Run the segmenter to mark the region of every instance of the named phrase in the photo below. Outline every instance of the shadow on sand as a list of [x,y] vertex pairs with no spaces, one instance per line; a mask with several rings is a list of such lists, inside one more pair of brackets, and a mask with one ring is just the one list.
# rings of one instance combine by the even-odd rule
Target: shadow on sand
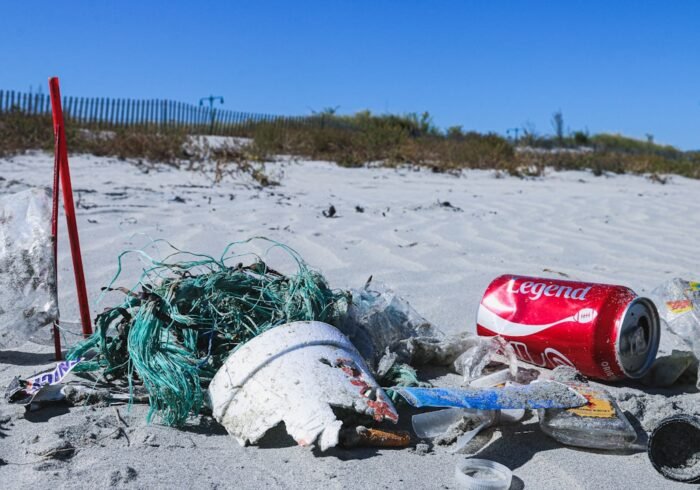
[[0,350],[0,363],[22,366],[42,365],[54,362],[55,358],[54,354],[50,353],[32,353],[9,350]]

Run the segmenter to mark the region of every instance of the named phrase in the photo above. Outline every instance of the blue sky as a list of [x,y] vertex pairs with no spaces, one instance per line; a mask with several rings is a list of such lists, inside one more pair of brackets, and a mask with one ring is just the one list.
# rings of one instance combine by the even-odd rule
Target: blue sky
[[462,125],[466,129],[504,133],[507,129],[527,125],[542,133],[551,133],[551,113],[562,110],[567,128],[620,133],[640,138],[653,133],[655,140],[685,149],[700,149],[700,1],[589,1],[543,2],[507,1],[425,1],[209,2],[124,1],[4,2],[0,16],[0,89],[35,90],[51,75],[60,75],[64,95],[170,99],[193,102],[208,94],[223,95],[228,109],[279,114],[304,114],[336,105],[343,114],[369,108],[374,112],[430,112],[438,126]]

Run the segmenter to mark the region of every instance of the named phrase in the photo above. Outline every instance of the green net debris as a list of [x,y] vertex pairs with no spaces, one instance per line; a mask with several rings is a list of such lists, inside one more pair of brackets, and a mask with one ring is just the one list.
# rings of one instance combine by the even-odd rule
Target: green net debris
[[[331,289],[322,275],[310,269],[296,252],[281,244],[262,237],[230,244],[219,259],[204,255],[187,254],[191,260],[180,260],[186,253],[178,251],[160,262],[140,251],[134,252],[143,256],[148,264],[136,287],[131,289],[119,288],[124,294],[122,304],[103,311],[95,320],[95,333],[89,338],[75,346],[68,354],[68,359],[89,358],[75,367],[75,371],[100,371],[106,379],[127,379],[131,386],[141,382],[148,392],[150,406],[148,421],[157,414],[166,425],[183,425],[190,414],[198,414],[203,404],[203,393],[212,378],[229,354],[239,346],[268,329],[288,322],[316,320],[336,324],[346,310],[348,302],[347,293]],[[297,267],[295,272],[285,275],[270,268],[261,257],[256,256],[248,266],[237,262],[244,256],[237,252],[238,247],[253,240],[264,241],[272,248],[283,250]],[[120,257],[118,273],[108,286],[110,291],[119,276],[124,252]]]
[[430,387],[431,383],[421,382],[418,378],[416,369],[405,363],[395,363],[380,381],[380,384],[384,387],[387,394],[394,402],[401,402],[404,400],[395,389],[401,387]]

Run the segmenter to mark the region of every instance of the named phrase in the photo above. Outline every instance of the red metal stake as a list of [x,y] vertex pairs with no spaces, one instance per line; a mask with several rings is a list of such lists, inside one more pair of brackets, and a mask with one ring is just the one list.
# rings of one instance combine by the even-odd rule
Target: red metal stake
[[54,132],[56,140],[58,174],[63,192],[63,199],[72,258],[83,334],[87,336],[92,334],[91,322],[86,288],[74,205],[65,137],[65,128],[60,95],[59,81],[57,77],[51,77],[49,81],[52,109]]

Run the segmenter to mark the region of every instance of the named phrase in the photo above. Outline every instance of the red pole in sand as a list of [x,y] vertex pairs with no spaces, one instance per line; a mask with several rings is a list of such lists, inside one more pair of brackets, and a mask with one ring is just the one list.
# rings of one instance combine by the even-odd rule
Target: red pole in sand
[[83,334],[87,336],[92,334],[91,322],[86,289],[75,211],[72,190],[65,137],[65,128],[60,95],[59,81],[57,77],[51,77],[49,81],[52,109],[54,132],[56,142],[58,171],[63,192],[63,199],[72,258]]
[[[60,167],[59,148],[59,139],[55,136],[55,152],[53,182],[52,209],[51,235],[52,245],[52,253],[54,261],[54,286],[57,291],[58,283],[58,260],[57,251],[58,229],[59,197],[59,171]],[[57,319],[53,325],[53,330],[55,353],[55,357],[57,361],[62,359],[60,332]],[[56,294],[56,300],[58,299]]]

